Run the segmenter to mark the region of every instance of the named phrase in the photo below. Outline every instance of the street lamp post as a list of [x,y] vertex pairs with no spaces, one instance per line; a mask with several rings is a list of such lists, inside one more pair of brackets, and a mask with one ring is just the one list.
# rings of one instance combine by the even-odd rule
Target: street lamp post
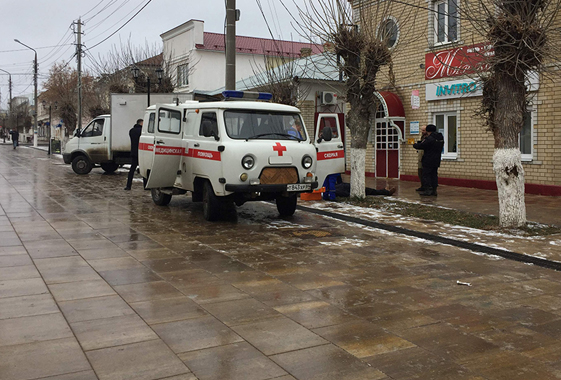
[[[147,79],[147,104],[148,108],[151,104],[150,103],[151,79],[149,74],[146,75]],[[138,80],[140,69],[136,66],[132,66],[131,70],[133,77],[136,81]],[[163,69],[159,68],[155,70],[158,80],[158,84],[161,84],[163,73]]]
[[[51,153],[51,142],[52,114],[52,108],[50,104],[49,104],[48,108],[49,112],[49,119],[48,134],[47,139],[48,137],[48,155],[52,154]],[[46,102],[47,101],[43,100],[42,104],[44,111],[46,108]],[[57,108],[57,103],[55,100],[54,107],[55,105],[55,111]]]
[[38,71],[37,54],[36,50],[29,46],[21,42],[17,39],[14,39],[14,41],[34,51],[35,55],[34,58],[34,135],[33,146],[37,148],[38,142],[37,127],[38,129],[37,120],[38,114],[37,109],[38,105],[37,104],[37,79]]
[[[7,73],[9,76],[9,97],[8,116],[8,120],[11,127],[12,121],[12,84],[11,73],[5,70],[1,69],[0,70],[1,71]],[[5,129],[3,126],[2,136],[3,134],[4,141],[5,143],[6,133]]]

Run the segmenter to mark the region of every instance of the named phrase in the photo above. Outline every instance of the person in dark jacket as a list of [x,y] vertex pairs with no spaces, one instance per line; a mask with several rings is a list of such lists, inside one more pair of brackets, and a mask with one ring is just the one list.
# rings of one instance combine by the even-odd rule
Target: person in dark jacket
[[18,133],[17,129],[13,129],[8,133],[10,133],[12,140],[13,145],[13,149],[17,149],[16,148],[19,144],[19,131]]
[[[418,157],[418,177],[421,184],[421,186],[420,187],[415,190],[419,192],[424,192],[425,188],[423,182],[423,176],[422,161],[423,153],[422,149],[417,151]],[[424,140],[426,136],[426,126],[422,126],[420,130],[421,134],[421,138],[420,141]]]
[[124,190],[131,190],[132,183],[135,171],[138,165],[138,155],[139,141],[141,134],[143,122],[143,119],[138,119],[136,124],[130,129],[129,134],[131,142],[131,160],[132,160],[128,176],[127,184]]
[[444,138],[442,134],[437,131],[436,126],[432,124],[428,124],[426,127],[426,137],[425,139],[414,144],[413,147],[418,150],[423,150],[422,164],[423,184],[425,191],[420,193],[421,195],[432,196],[437,196],[438,176],[438,167],[440,166],[442,149],[444,145]]
[[[335,197],[350,197],[350,192],[351,184],[343,182],[343,179],[339,173],[336,178],[336,182],[334,186]],[[388,186],[387,188],[378,190],[379,189],[374,189],[365,187],[365,193],[368,197],[370,195],[372,196],[381,195],[390,196],[394,194],[397,188]],[[324,198],[326,200],[335,200],[335,198],[330,199]]]

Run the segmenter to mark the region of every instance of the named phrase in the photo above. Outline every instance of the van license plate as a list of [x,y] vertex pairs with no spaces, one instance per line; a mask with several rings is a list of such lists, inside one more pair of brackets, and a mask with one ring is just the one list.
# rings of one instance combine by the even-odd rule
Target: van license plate
[[311,184],[288,184],[287,187],[287,191],[306,191],[311,190]]

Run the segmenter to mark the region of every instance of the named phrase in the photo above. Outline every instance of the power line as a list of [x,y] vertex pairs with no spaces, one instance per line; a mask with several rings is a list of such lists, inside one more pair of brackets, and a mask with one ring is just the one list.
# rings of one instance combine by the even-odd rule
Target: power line
[[[26,51],[30,49],[14,49],[12,50],[6,50],[0,51],[0,53],[8,53],[15,52]],[[38,50],[51,48],[55,48],[61,46],[61,45],[56,44],[58,45],[47,46],[43,47],[38,47],[34,49]]]
[[104,42],[114,35],[119,31],[125,26],[140,13],[152,0],[148,0],[146,4],[138,11],[126,22],[120,27],[107,37],[101,41],[87,49],[85,50],[90,50],[98,46],[102,43]]
[[[130,15],[134,12],[140,7],[141,7],[144,0],[141,1],[143,2],[140,3],[131,10],[120,19],[100,33],[90,38],[94,39],[101,36],[124,20]],[[90,33],[95,30],[104,22],[108,20],[110,16],[109,17],[102,20],[98,23],[88,29]],[[126,0],[126,1],[113,11],[112,15],[116,14],[117,11],[121,9],[124,5],[128,3],[130,0]]]
[[[85,16],[91,12],[105,1],[106,0],[102,0],[92,8],[89,11],[82,15],[82,17]],[[91,19],[98,15],[101,11],[100,11],[90,18]]]

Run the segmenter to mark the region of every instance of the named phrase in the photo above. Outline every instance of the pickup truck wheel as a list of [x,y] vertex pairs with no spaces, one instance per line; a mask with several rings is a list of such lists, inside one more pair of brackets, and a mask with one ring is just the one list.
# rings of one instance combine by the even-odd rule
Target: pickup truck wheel
[[287,197],[280,196],[276,198],[276,203],[277,209],[281,217],[285,217],[292,216],[295,212],[297,204],[297,199],[296,195],[292,195]]
[[220,215],[220,211],[221,207],[220,202],[214,192],[212,186],[210,182],[206,181],[203,186],[203,212],[204,218],[208,221],[213,221],[217,220]]
[[109,163],[103,163],[101,164],[101,168],[107,173],[111,173],[115,172],[118,168],[120,166],[116,163],[113,162]]
[[77,174],[84,175],[89,173],[92,169],[92,165],[89,159],[85,156],[80,155],[80,156],[75,157],[72,162],[72,167],[73,171]]
[[169,204],[172,198],[172,195],[163,193],[160,189],[151,189],[151,194],[153,201],[156,205],[163,206],[165,206]]

